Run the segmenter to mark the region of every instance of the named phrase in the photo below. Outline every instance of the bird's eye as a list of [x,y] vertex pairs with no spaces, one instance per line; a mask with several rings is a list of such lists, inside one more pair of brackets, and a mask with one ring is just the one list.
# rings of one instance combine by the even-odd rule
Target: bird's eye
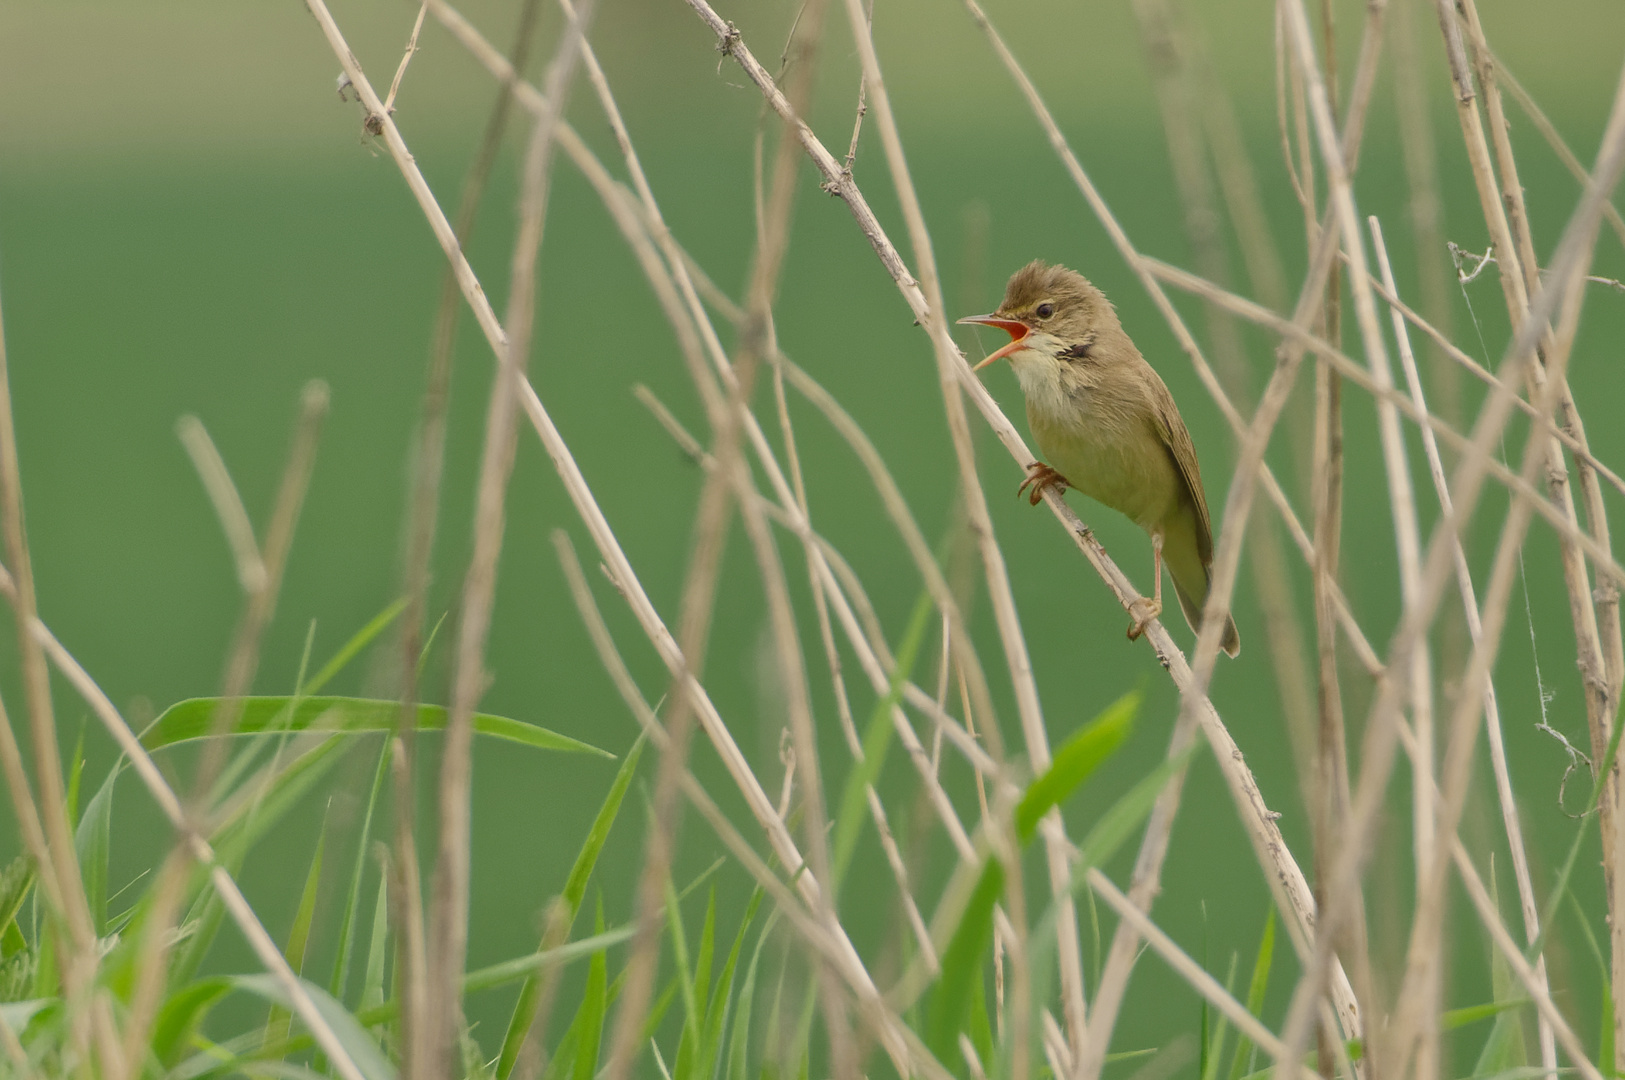
[[1046,302],[1039,305],[1036,309],[1036,315],[1041,319],[1047,319],[1053,316],[1055,308],[1053,303]]

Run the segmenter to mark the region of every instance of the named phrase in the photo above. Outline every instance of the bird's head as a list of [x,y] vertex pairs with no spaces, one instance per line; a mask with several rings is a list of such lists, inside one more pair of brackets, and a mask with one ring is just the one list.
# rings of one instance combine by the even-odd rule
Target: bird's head
[[1062,266],[1033,261],[1016,272],[1008,282],[1002,304],[991,314],[961,318],[959,323],[995,326],[1009,333],[1012,340],[974,366],[977,371],[1002,358],[1009,358],[1018,369],[1029,364],[1055,364],[1088,358],[1091,344],[1103,330],[1120,328],[1114,309],[1104,295],[1081,274]]

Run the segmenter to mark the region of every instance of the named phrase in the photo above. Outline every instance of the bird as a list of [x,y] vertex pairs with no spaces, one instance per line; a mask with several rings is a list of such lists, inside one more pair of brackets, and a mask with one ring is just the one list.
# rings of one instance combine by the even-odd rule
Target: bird
[[[1124,331],[1115,309],[1099,288],[1073,269],[1036,260],[1016,271],[1007,283],[1003,301],[993,313],[959,319],[959,323],[986,325],[1008,331],[1012,340],[975,365],[976,371],[1007,358],[1022,388],[1030,431],[1048,463],[1032,461],[1017,494],[1029,492],[1035,507],[1049,488],[1061,494],[1068,486],[1129,517],[1151,536],[1155,579],[1152,598],[1137,598],[1130,608],[1129,640],[1137,639],[1162,610],[1162,567],[1167,566],[1181,610],[1194,631],[1199,625],[1210,586],[1213,551],[1212,530],[1194,445],[1169,389]],[[1233,618],[1227,613],[1220,645],[1231,658],[1239,654],[1240,638]]]

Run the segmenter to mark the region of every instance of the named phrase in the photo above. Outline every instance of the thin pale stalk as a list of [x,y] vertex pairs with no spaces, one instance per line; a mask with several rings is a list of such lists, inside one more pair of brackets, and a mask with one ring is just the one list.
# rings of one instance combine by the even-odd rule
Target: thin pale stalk
[[[1253,493],[1250,481],[1260,470],[1264,445],[1286,401],[1302,353],[1288,347],[1244,441],[1237,476],[1245,481],[1232,484],[1225,520],[1231,524],[1220,545],[1231,545],[1228,571],[1216,557],[1216,581],[1223,585],[1210,591],[1205,625],[1211,625],[1206,635],[1198,634],[1197,670],[1210,672],[1235,571],[1234,562]],[[1087,177],[1029,79],[974,0],[966,0],[973,17],[983,29],[1040,120],[1051,143],[1116,244],[1139,275],[1217,399],[1223,397],[1192,338]],[[1334,255],[1333,234],[1323,229],[1322,242],[1311,261],[1312,271],[1299,300],[1298,319],[1306,325]],[[1377,54],[1369,33],[1363,43],[1359,72],[1355,82],[1356,105],[1370,93]],[[1301,876],[1294,863],[1290,873],[1271,877],[1272,883],[1279,880],[1284,888],[1276,895],[1286,913],[1313,909],[1297,907],[1296,898],[1289,895]],[[1119,961],[1110,972],[1113,987],[1126,983],[1133,956],[1127,947],[1117,947]],[[1097,1075],[1104,1052],[1096,1039],[1081,1064],[1084,1077]],[[1351,992],[1338,1003],[1346,1028],[1357,1028],[1357,1010]],[[1260,847],[1261,864],[1281,867],[1283,853]],[[1183,687],[1188,701],[1193,693],[1205,699],[1206,673],[1189,687]],[[1358,146],[1358,131],[1352,124],[1343,137],[1351,150]],[[1244,789],[1243,776],[1228,776],[1234,793]],[[1158,843],[1154,835],[1148,832],[1143,851]],[[1267,835],[1268,829],[1248,830],[1256,838]],[[1363,117],[1363,109],[1351,108],[1351,118]],[[1296,944],[1305,942],[1308,934],[1293,937]],[[1336,985],[1347,991],[1346,980]],[[1211,650],[1204,661],[1203,649]]]
[[[1493,774],[1508,842],[1527,942],[1533,945],[1540,937],[1539,917],[1504,745],[1497,698],[1492,677],[1487,677],[1483,692],[1484,718]],[[1455,566],[1468,631],[1475,648],[1483,635],[1477,597],[1464,549],[1458,539],[1454,546]],[[1392,314],[1399,354],[1413,400],[1424,415],[1427,409],[1424,392],[1403,315],[1396,309]],[[1431,428],[1421,425],[1420,433],[1434,486],[1443,514],[1452,514],[1452,504],[1442,459]],[[1375,218],[1371,220],[1373,247],[1385,288],[1391,293],[1398,293],[1380,228]],[[1556,1068],[1555,1045],[1550,1024],[1543,1015],[1538,1018],[1538,1034],[1543,1064],[1549,1072]],[[1544,953],[1537,955],[1532,972],[1543,988],[1547,985]]]
[[[1497,81],[1507,90],[1559,159],[1583,188],[1590,182],[1589,173],[1539,105],[1494,51],[1490,50],[1487,55],[1494,68]],[[1625,218],[1610,202],[1604,206],[1604,215],[1621,243],[1625,245]]]
[[239,586],[245,594],[251,595],[265,588],[267,573],[248,514],[229,471],[201,420],[188,414],[176,422],[176,433],[190,457],[214,508],[236,564]]
[[[1434,530],[1424,568],[1423,606],[1408,609],[1390,650],[1390,666],[1407,656],[1412,643],[1430,625],[1450,572],[1449,533],[1458,531],[1476,508],[1496,445],[1512,412],[1507,385],[1522,377],[1524,367],[1533,361],[1543,328],[1561,307],[1566,327],[1577,321],[1580,297],[1578,279],[1587,271],[1602,204],[1625,168],[1625,76],[1623,72],[1620,89],[1603,138],[1594,185],[1588,189],[1565,229],[1554,258],[1548,286],[1537,300],[1530,318],[1509,344],[1498,372],[1503,386],[1489,396],[1475,425],[1471,446],[1458,466],[1451,488],[1456,497],[1455,513],[1444,518]],[[1361,780],[1347,827],[1350,838],[1341,851],[1332,889],[1332,897],[1355,886],[1364,853],[1363,840],[1373,825],[1392,764],[1397,732],[1398,687],[1392,678],[1380,679],[1368,716]],[[1287,1048],[1302,1045],[1312,992],[1329,955],[1318,947],[1288,1015]],[[1473,696],[1480,685],[1467,680],[1466,696]],[[1566,360],[1566,353],[1557,351],[1552,361]],[[1527,499],[1516,506],[1531,506]]]
[[[1604,745],[1619,708],[1621,688],[1625,681],[1625,642],[1621,630],[1618,588],[1600,583],[1592,589],[1581,557],[1570,543],[1560,547],[1577,637],[1583,637],[1579,662],[1588,702],[1600,697],[1600,712],[1590,716],[1594,747]],[[1542,289],[1529,220],[1496,71],[1474,0],[1460,0],[1459,8],[1489,120],[1489,130],[1501,184],[1500,199],[1517,251],[1526,291],[1533,296]],[[1610,847],[1604,856],[1604,870],[1609,883],[1611,964],[1614,986],[1625,984],[1625,887],[1621,882],[1625,869],[1615,861]],[[1591,534],[1604,549],[1610,546],[1607,513],[1595,473],[1577,459],[1576,470]],[[1575,515],[1573,495],[1561,452],[1554,443],[1549,450],[1551,460],[1546,479],[1554,498],[1572,520]],[[1584,446],[1585,430],[1566,378],[1560,381],[1558,416],[1564,428]],[[1621,830],[1620,814],[1625,813],[1625,789],[1616,786],[1601,812],[1608,821],[1604,834]],[[1625,1036],[1625,1001],[1615,1001],[1614,1017],[1615,1044]],[[1617,1048],[1615,1067],[1625,1066],[1625,1047]],[[1531,370],[1541,373],[1539,362]]]
[[[413,463],[410,507],[407,515],[402,576],[408,604],[400,623],[401,708],[392,747],[399,746],[402,776],[414,778],[417,708],[432,559],[438,528],[454,348],[462,305],[454,261],[449,261],[442,276]],[[426,1038],[427,972],[414,964],[427,953],[411,943],[424,944],[420,893],[415,879],[409,889],[397,889],[401,913],[410,924],[401,928],[403,968],[398,980],[403,998],[402,1022],[407,1035],[404,1048],[408,1076],[425,1051],[421,1039]],[[459,248],[468,240],[489,183],[513,104],[513,78],[502,81],[476,155],[463,184],[454,231]],[[416,878],[417,858],[405,850],[416,843],[416,787],[411,782],[394,786],[391,800],[397,873]],[[526,0],[521,9],[510,61],[512,72],[523,72],[530,54],[539,0]]]
[[[1367,370],[1342,352],[1280,315],[1265,310],[1247,299],[1229,294],[1186,271],[1147,257],[1147,265],[1160,278],[1184,290],[1218,299],[1237,313],[1316,353],[1323,361],[1336,366],[1345,379],[1395,407],[1409,419],[1426,426],[1453,448],[1464,453],[1472,448],[1475,437],[1462,434],[1436,414],[1419,412],[1410,397],[1394,388],[1380,388]],[[1608,550],[1599,547],[1591,535],[1570,520],[1540,491],[1494,457],[1480,464],[1489,477],[1501,484],[1516,498],[1532,501],[1534,511],[1545,519],[1559,535],[1573,542],[1611,582],[1625,583],[1625,571]],[[1490,385],[1509,401],[1519,401],[1498,377],[1492,376]],[[1536,416],[1531,422],[1542,431],[1551,431],[1551,423]],[[1299,544],[1308,553],[1312,546],[1306,539]],[[1381,286],[1374,283],[1374,293],[1383,294]]]
[[[903,1070],[905,1062],[926,1066],[927,1075],[945,1075],[926,1053],[920,1061],[921,1048],[890,1008],[884,1005],[851,947],[839,930],[813,918],[807,905],[807,888],[788,889],[747,844],[725,815],[721,813],[686,766],[682,773],[682,791],[772,898],[809,945],[819,950],[846,979],[851,990],[864,1007],[857,1012],[888,1047],[897,1046],[894,1062]],[[566,536],[556,531],[553,538],[573,597],[601,659],[638,722],[664,754],[670,747],[669,731],[648,706],[614,644]],[[793,868],[802,865],[797,862],[785,864]]]
[[[1050,753],[1030,657],[1021,628],[1003,556],[998,544],[976,467],[974,447],[963,404],[956,368],[964,366],[961,355],[949,336],[941,287],[931,240],[910,173],[872,39],[863,17],[861,0],[846,0],[848,20],[855,38],[894,188],[902,206],[928,311],[921,321],[933,343],[948,424],[958,466],[964,509],[981,556],[990,600],[1013,685],[1027,751],[1033,770],[1041,772],[1050,765]],[[1068,890],[1068,844],[1060,808],[1053,808],[1042,822],[1052,894],[1063,910],[1056,930],[1062,999],[1074,1041],[1083,1037],[1086,1008],[1074,902]],[[1024,1080],[1029,1067],[1026,1016],[1020,1016],[1011,1035],[1013,1077]]]
[[[12,568],[12,589],[8,594],[16,623],[25,705],[27,711],[37,793],[31,801],[36,812],[20,816],[39,847],[36,866],[42,879],[52,879],[45,894],[58,920],[59,961],[64,967],[64,985],[70,1005],[71,1039],[83,1050],[88,1050],[88,1034],[81,1008],[96,964],[95,933],[69,819],[45,652],[29,632],[38,610],[24,510],[4,322],[0,315],[0,516],[7,561]],[[5,725],[8,752],[15,745],[8,721]],[[28,791],[26,782],[17,787],[19,793]],[[36,820],[40,828],[36,834],[31,829]]]
[[[1390,398],[1377,398],[1377,416],[1394,526],[1402,603],[1408,608],[1419,601],[1421,588],[1421,552],[1417,509],[1400,417]],[[1413,787],[1413,821],[1415,858],[1418,874],[1435,860],[1436,829],[1431,794],[1435,776],[1431,660],[1425,639],[1413,650],[1410,674],[1411,715],[1418,751],[1412,763]],[[1380,388],[1392,389],[1393,381],[1386,354],[1368,353],[1371,374]],[[1376,217],[1369,218],[1373,249],[1386,281],[1392,281]],[[1427,1044],[1420,1067],[1430,1069],[1436,1066],[1438,1030],[1436,1021],[1425,1028]],[[1410,353],[1401,318],[1398,322],[1400,351]],[[1440,978],[1436,956],[1429,976],[1436,984]]]
[[501,352],[489,399],[473,527],[473,551],[461,598],[457,647],[442,754],[438,802],[440,827],[427,932],[427,1039],[424,1043],[423,1076],[436,1075],[449,1066],[462,1024],[461,983],[467,948],[469,901],[473,713],[489,682],[484,661],[505,524],[506,494],[518,441],[518,409],[515,386],[523,381],[533,339],[536,304],[536,264],[544,232],[556,127],[579,61],[580,49],[594,6],[588,0],[578,18],[569,20],[546,75],[547,96],[553,107],[537,116],[522,168],[519,221],[512,258],[508,312],[504,322],[506,348]]
[[[817,586],[831,604],[877,695],[886,695],[896,674],[895,661],[878,630],[863,626],[853,605],[868,606],[867,598],[855,576],[835,572],[844,562],[826,539],[811,531],[796,506],[776,506],[755,492],[751,498],[816,553]],[[949,838],[964,859],[974,858],[971,842],[935,772],[934,765],[900,706],[892,708],[893,726],[914,763]],[[912,680],[903,682],[904,698],[935,722],[937,732],[948,736],[976,771],[977,778],[1001,774],[998,764],[979,749],[974,731],[963,729]],[[679,444],[706,470],[716,470],[716,463],[661,405],[657,414]],[[781,355],[775,363],[793,368]],[[848,737],[856,740],[856,730]]]
[[[1133,925],[1137,932],[1183,981],[1220,1012],[1244,1035],[1266,1052],[1279,1056],[1280,1042],[1277,1036],[1255,1017],[1195,960],[1186,953],[1099,869],[1091,867],[1087,872],[1088,885],[1125,921]],[[1308,1078],[1316,1074],[1300,1066],[1283,1074]]]
[[[1159,105],[1184,214],[1185,227],[1201,276],[1228,288],[1229,266],[1203,135],[1218,166],[1219,180],[1254,284],[1277,306],[1285,303],[1284,280],[1236,124],[1222,85],[1205,69],[1200,87],[1196,75],[1200,45],[1166,0],[1137,0],[1134,7],[1157,84]],[[1312,805],[1314,790],[1307,755],[1312,710],[1302,632],[1276,530],[1261,518],[1252,523],[1251,568],[1285,724],[1299,763],[1298,773],[1305,805]],[[1232,399],[1245,400],[1250,372],[1239,330],[1231,314],[1210,300],[1204,306],[1215,367]]]
[[[1284,913],[1296,947],[1307,949],[1307,929],[1313,920],[1313,902],[1302,874],[1287,849],[1251,775],[1204,694],[1198,706],[1207,722],[1203,728],[1216,746],[1216,756],[1241,813],[1241,819],[1261,864],[1273,868],[1267,879]],[[797,128],[803,146],[827,184],[841,198],[917,318],[925,319],[929,310],[926,299],[855,184],[841,176],[839,164],[804,123]],[[1059,497],[1047,496],[1045,502],[1126,611],[1139,594],[1081,521]],[[690,3],[732,57],[780,115],[793,115],[774,81],[743,45],[739,33],[700,0]],[[965,364],[958,371],[961,385],[1015,460],[1023,464],[1034,459],[1022,438]],[[1161,623],[1153,622],[1145,633],[1158,660],[1182,690],[1191,687],[1191,671]],[[1034,91],[1028,98],[1036,103],[1055,144],[1066,156],[1070,168],[1076,164]],[[912,701],[921,707],[929,707],[930,697],[922,693]],[[1026,90],[1031,86],[1014,67]],[[1322,259],[1329,266],[1330,246]]]
[[[258,589],[247,593],[223,673],[221,700],[211,716],[211,728],[216,734],[232,730],[241,709],[241,698],[250,691],[260,658],[261,640],[274,614],[286,563],[313,470],[320,431],[329,403],[328,386],[319,380],[305,385],[287,462],[266,531],[261,562],[264,572]],[[205,747],[193,786],[194,812],[202,817],[208,812],[204,803],[225,759],[228,741],[214,738]]]

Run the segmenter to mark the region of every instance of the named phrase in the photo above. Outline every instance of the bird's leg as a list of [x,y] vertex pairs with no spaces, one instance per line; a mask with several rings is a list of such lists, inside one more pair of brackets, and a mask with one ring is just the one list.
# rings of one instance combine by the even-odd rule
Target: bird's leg
[[1136,599],[1130,606],[1130,613],[1134,621],[1126,632],[1129,640],[1136,640],[1143,634],[1148,623],[1162,613],[1161,589],[1162,585],[1162,551],[1163,539],[1161,533],[1151,533],[1154,558],[1154,585],[1153,596],[1149,599],[1142,597]]
[[1032,487],[1029,499],[1031,505],[1035,506],[1041,501],[1045,488],[1053,488],[1059,496],[1067,487],[1071,486],[1065,477],[1046,464],[1037,461],[1029,463],[1027,476],[1018,489],[1018,497]]

